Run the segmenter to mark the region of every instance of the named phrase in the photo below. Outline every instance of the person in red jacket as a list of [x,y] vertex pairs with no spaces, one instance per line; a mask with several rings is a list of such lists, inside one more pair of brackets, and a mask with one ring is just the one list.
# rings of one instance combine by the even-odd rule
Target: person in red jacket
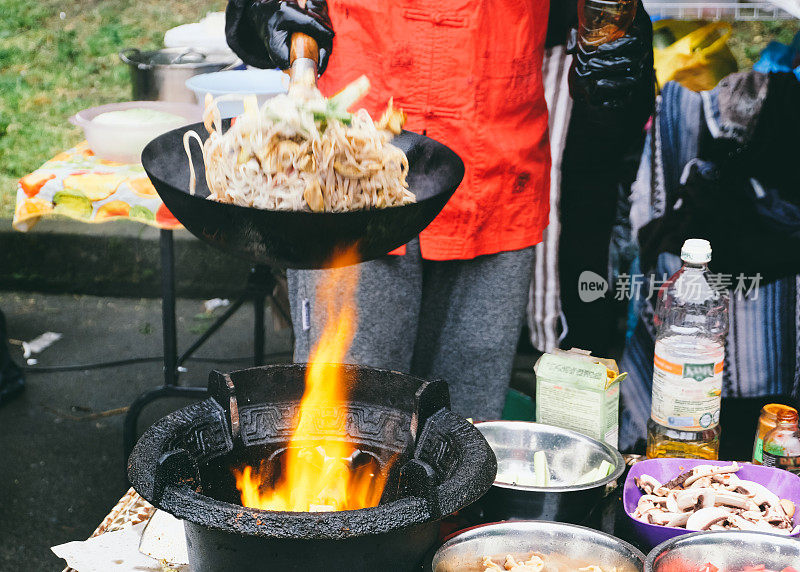
[[[550,166],[547,109],[543,93],[542,66],[550,0],[491,0],[309,0],[304,7],[290,0],[229,0],[226,29],[229,46],[247,63],[259,67],[288,67],[290,37],[297,31],[315,37],[320,47],[320,90],[330,95],[365,73],[373,86],[361,105],[376,117],[390,99],[409,116],[405,128],[441,141],[459,154],[467,167],[464,181],[438,217],[410,243],[387,257],[361,264],[358,292],[359,325],[347,361],[408,372],[427,378],[441,378],[449,383],[454,411],[480,419],[500,417],[522,323],[533,262],[533,246],[539,242],[548,219]],[[650,20],[640,5],[636,22],[627,36],[590,53],[578,50],[571,79],[575,106],[586,110],[597,132],[641,130],[654,98]],[[306,360],[325,323],[314,305],[314,293],[322,271],[288,271],[297,362]]]

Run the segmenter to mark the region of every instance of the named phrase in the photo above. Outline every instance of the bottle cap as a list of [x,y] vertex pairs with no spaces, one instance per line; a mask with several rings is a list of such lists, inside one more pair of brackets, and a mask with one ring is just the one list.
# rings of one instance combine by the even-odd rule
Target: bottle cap
[[711,254],[712,252],[710,242],[704,239],[687,239],[684,243],[681,250],[681,259],[685,262],[695,264],[701,264],[708,263],[711,259]]
[[777,403],[766,404],[762,409],[761,414],[765,419],[772,419],[773,421],[777,420],[778,414],[784,411],[796,411],[795,409],[789,406],[783,404]]

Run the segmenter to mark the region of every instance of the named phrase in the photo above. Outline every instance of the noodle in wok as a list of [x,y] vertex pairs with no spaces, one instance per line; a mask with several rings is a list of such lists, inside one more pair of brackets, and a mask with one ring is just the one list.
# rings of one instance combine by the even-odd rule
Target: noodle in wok
[[204,143],[193,130],[185,134],[184,143],[190,163],[190,192],[194,194],[196,180],[189,147],[192,137],[201,143],[210,199],[240,206],[274,210],[308,210],[316,212],[336,212],[404,205],[416,201],[406,182],[409,166],[405,153],[389,141],[401,131],[405,116],[401,111],[393,109],[391,100],[387,110],[376,124],[363,109],[351,115],[346,108],[368,88],[368,81],[362,77],[338,95],[328,100],[321,97],[305,98],[279,95],[267,101],[259,108],[253,95],[244,98],[245,113],[223,134],[221,116],[216,103],[235,96],[207,97],[203,121],[210,135]]

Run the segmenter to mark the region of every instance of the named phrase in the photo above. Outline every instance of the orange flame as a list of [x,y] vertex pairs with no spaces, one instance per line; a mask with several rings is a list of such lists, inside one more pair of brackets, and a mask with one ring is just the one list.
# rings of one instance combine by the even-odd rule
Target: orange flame
[[358,509],[378,505],[387,477],[380,471],[375,461],[353,466],[358,450],[347,441],[346,420],[347,397],[340,367],[352,342],[357,324],[356,291],[358,280],[357,249],[353,248],[339,255],[334,266],[344,266],[326,273],[317,288],[315,301],[327,319],[322,335],[312,352],[306,375],[306,387],[296,418],[297,424],[281,462],[280,475],[274,480],[272,471],[265,463],[257,469],[249,466],[234,470],[237,488],[241,493],[242,504],[248,507],[271,510],[308,512]]

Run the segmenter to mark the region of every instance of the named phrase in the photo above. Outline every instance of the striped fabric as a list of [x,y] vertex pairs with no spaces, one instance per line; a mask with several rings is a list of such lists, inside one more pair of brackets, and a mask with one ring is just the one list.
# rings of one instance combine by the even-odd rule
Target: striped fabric
[[[743,296],[732,291],[729,312],[730,327],[726,342],[725,370],[723,380],[723,397],[748,398],[772,395],[799,395],[800,386],[800,275],[760,284],[756,296]],[[638,176],[631,195],[632,205],[631,212],[634,231],[674,206],[682,173],[687,164],[696,159],[699,122],[708,123],[700,112],[701,96],[687,90],[676,83],[667,83],[663,89],[654,128],[655,145],[646,145]],[[623,403],[620,433],[620,450],[629,451],[642,447],[646,434],[646,423],[650,414],[655,334],[653,323],[654,299],[637,301],[635,296],[631,303],[638,320],[628,339],[619,368],[629,374],[621,389]],[[663,252],[658,257],[655,269],[643,269],[659,277],[670,276],[681,267],[679,256]],[[716,91],[704,93],[703,97],[716,97]]]
[[543,241],[536,246],[535,262],[527,309],[527,321],[533,346],[544,353],[556,348],[563,330],[558,271],[558,251],[560,227],[559,220],[559,206],[561,175],[561,159],[566,139],[572,107],[567,81],[572,57],[568,54],[563,46],[556,46],[546,51],[543,67],[543,74],[546,100],[549,112],[549,129],[552,161],[551,174],[549,224],[543,234]]

